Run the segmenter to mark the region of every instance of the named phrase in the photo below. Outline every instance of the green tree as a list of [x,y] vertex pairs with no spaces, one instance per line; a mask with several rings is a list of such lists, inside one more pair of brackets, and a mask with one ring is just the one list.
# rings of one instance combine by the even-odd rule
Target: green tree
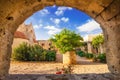
[[104,40],[104,36],[103,35],[100,35],[96,36],[94,39],[93,37],[92,44],[93,46],[97,48],[99,48],[100,45],[103,44]]
[[[78,34],[73,31],[71,31],[67,29],[63,29],[59,34],[54,35],[54,37],[49,40],[52,41],[53,45],[55,45],[56,49],[57,47],[58,49],[62,54],[63,52],[63,63],[66,64],[75,64],[76,62],[76,56],[75,51],[74,51],[76,47],[80,47],[82,45],[81,40],[83,40],[83,38]],[[67,56],[70,55],[69,57]],[[67,54],[64,54],[65,53]]]
[[76,47],[80,47],[82,44],[80,41],[84,39],[78,34],[73,31],[71,31],[67,29],[63,29],[59,34],[54,35],[54,37],[49,40],[52,41],[53,45],[55,45],[55,47],[59,49],[61,53],[64,53],[68,51],[72,51],[75,50]]

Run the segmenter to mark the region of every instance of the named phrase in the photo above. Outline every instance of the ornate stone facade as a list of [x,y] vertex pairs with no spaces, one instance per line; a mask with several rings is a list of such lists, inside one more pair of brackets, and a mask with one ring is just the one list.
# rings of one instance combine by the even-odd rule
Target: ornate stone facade
[[36,38],[35,34],[32,23],[31,23],[27,25],[23,23],[24,24],[22,24],[18,27],[17,31],[18,33],[18,31],[23,33],[27,38],[29,40],[30,44],[34,44],[36,42]]
[[34,30],[32,24],[26,25],[24,23],[20,25],[14,35],[14,38],[12,46],[12,50],[16,47],[20,45],[21,43],[25,42],[32,45],[36,43],[37,42],[36,39]]

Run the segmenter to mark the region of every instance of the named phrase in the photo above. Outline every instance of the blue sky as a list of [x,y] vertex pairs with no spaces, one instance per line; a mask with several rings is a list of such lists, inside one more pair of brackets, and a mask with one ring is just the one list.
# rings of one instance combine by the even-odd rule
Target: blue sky
[[58,33],[64,28],[66,28],[70,30],[76,31],[77,34],[78,32],[81,36],[85,37],[86,35],[93,34],[97,34],[102,32],[102,31],[99,24],[92,19],[91,17],[84,13],[74,8],[61,6],[62,7],[57,6],[53,5],[55,6],[46,7],[43,9],[35,13],[24,22],[25,24],[29,24],[32,23],[35,31],[37,41],[38,40],[46,40],[53,36],[54,34]]

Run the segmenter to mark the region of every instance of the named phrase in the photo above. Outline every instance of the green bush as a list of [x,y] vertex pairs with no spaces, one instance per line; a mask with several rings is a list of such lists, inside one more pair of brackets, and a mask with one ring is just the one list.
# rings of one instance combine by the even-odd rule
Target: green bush
[[76,51],[76,54],[81,57],[84,57],[85,55],[86,54],[82,51]]
[[44,53],[42,52],[44,52],[43,48],[39,45],[36,44],[32,46],[31,47],[32,50],[31,51],[33,55],[33,60],[36,61],[44,61],[45,59]]
[[91,53],[85,53],[82,51],[76,51],[76,54],[80,56],[81,57],[85,57],[89,59],[93,58],[95,56]]
[[12,58],[13,60],[24,61],[55,61],[56,57],[56,52],[54,51],[50,51],[44,50],[41,46],[36,44],[37,45],[30,45],[26,43],[23,43],[21,44],[17,47],[15,48],[13,53],[12,54]]
[[101,53],[103,54],[94,55],[93,61],[95,62],[99,62],[106,63],[106,57],[105,53]]
[[87,53],[86,52],[85,57],[89,59],[93,58],[94,55],[91,53]]
[[18,47],[14,49],[14,53],[12,54],[12,58],[16,60],[30,61],[32,56],[31,50],[31,46],[26,43],[23,43],[18,46]]
[[95,54],[93,57],[93,61],[96,62],[97,62],[98,58],[99,57]]
[[106,57],[105,53],[101,53],[103,54],[99,54],[97,58],[101,61],[99,62],[106,63]]
[[55,51],[51,51],[49,50],[44,52],[46,52],[46,61],[55,61],[56,59],[56,52]]

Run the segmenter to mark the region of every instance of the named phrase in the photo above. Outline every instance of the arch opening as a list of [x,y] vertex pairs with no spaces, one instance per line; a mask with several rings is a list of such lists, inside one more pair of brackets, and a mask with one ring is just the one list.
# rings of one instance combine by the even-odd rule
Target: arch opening
[[[119,60],[120,62],[119,56],[120,56],[119,52],[120,38],[118,35],[120,32],[120,23],[119,25],[120,16],[119,11],[120,13],[119,6],[120,1],[118,0],[97,1],[91,0],[90,2],[82,1],[78,2],[74,0],[73,0],[70,2],[66,0],[67,1],[58,1],[60,0],[52,1],[32,1],[32,0],[28,2],[27,0],[25,1],[22,0],[18,2],[14,1],[6,1],[2,0],[0,1],[1,5],[0,8],[1,13],[0,16],[2,17],[0,20],[1,21],[0,26],[0,54],[1,58],[0,61],[1,61],[0,65],[3,65],[1,66],[0,67],[0,75],[2,80],[5,80],[6,75],[8,74],[10,57],[11,48],[13,37],[13,35],[18,25],[22,23],[26,18],[36,11],[44,7],[45,6],[53,5],[54,4],[59,5],[63,5],[73,7],[83,11],[93,17],[96,21],[100,23],[102,27],[104,33],[105,39],[106,44],[107,60],[108,67],[111,72],[114,76],[114,80],[119,80],[120,68]],[[32,7],[27,7],[30,6]],[[21,4],[21,8],[20,6]]]
[[[91,40],[88,39],[95,37],[97,35],[101,35],[102,31],[100,28],[100,25],[96,22],[90,17],[86,15],[86,14],[75,9],[70,7],[60,6],[54,6],[56,5],[49,7],[42,9],[44,10],[39,11],[32,16],[27,19],[22,25],[20,25],[16,32],[20,31],[24,33],[30,31],[30,32],[26,34],[30,34],[31,36],[28,36],[32,38],[31,30],[31,26],[33,25],[34,30],[32,28],[32,32],[35,30],[37,36],[37,40],[41,39],[38,44],[44,48],[47,49],[49,49],[49,45],[50,44],[46,45],[46,41],[51,37],[49,35],[51,35],[51,36],[59,32],[64,28],[75,31],[78,33],[83,34],[80,36],[84,36],[85,43],[91,47],[92,48],[88,48],[88,46],[87,47],[86,49],[90,49],[84,52],[89,53],[94,53],[95,55],[96,50],[91,44]],[[35,74],[48,74],[55,73],[55,67],[53,66],[53,71],[47,69],[48,72],[45,71],[47,70],[43,70],[49,65],[50,67],[50,63],[47,63],[45,64],[44,69],[42,69],[38,68],[39,65],[37,64],[41,64],[40,65],[41,68],[43,63],[38,63],[34,62],[23,63],[24,65],[23,67],[22,63],[20,63],[17,64],[17,66],[15,62],[11,63],[11,67],[10,72],[12,74],[22,74],[22,71],[25,74],[30,74],[28,73]],[[77,58],[78,63],[76,67],[75,72],[74,74],[89,73],[105,73],[104,71],[102,72],[97,71],[97,70],[92,72],[91,68],[88,67],[90,66],[88,65],[93,65],[93,67],[97,66],[98,63],[91,63],[91,61],[83,58],[78,58],[80,57]],[[85,72],[77,71],[76,72],[77,67],[81,66],[82,65],[86,65],[86,69],[89,69],[87,68],[91,69]],[[32,64],[34,64],[38,70],[37,69],[33,69]],[[16,45],[15,38],[13,43],[14,47]],[[98,64],[101,65],[107,68],[106,64],[105,66],[104,65],[105,64]],[[19,40],[19,41],[17,40],[17,42],[23,42]],[[58,63],[59,66],[63,66],[61,65]],[[43,38],[46,36],[47,36],[47,38]],[[19,66],[18,68],[13,68],[16,67]],[[25,28],[25,27],[29,27],[30,28]],[[42,40],[42,39],[46,39],[47,40]],[[62,58],[61,59],[59,58],[60,62]],[[44,34],[48,34],[48,35],[44,35]],[[104,53],[102,52],[100,51],[100,53]],[[83,63],[81,60],[83,59]],[[78,48],[77,48],[78,50],[80,49]],[[51,63],[53,65],[54,63]],[[28,66],[29,64],[30,68]],[[86,70],[85,69],[81,69],[84,70]],[[24,78],[24,77],[25,76],[21,77]],[[56,31],[58,32],[53,32]],[[56,64],[57,66],[57,63],[55,63]],[[23,69],[26,68],[25,70]],[[33,70],[30,69],[32,68]],[[99,69],[101,68],[96,68]],[[105,70],[108,71],[107,69]],[[52,27],[52,31],[51,29]],[[60,56],[59,54],[58,56]],[[51,12],[52,11],[54,12]],[[61,13],[62,12],[64,13]],[[38,19],[35,19],[36,18]],[[78,25],[75,25],[76,24]],[[87,35],[89,36],[86,36]],[[42,36],[44,37],[41,37]],[[18,43],[17,44],[18,46]],[[17,70],[18,69],[20,70]]]

